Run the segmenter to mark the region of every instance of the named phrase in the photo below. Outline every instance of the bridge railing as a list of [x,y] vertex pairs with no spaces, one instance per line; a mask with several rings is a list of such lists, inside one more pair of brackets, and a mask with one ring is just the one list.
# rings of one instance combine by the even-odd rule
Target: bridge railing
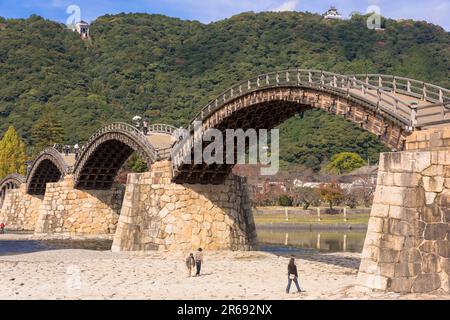
[[175,145],[172,152],[172,160],[175,169],[185,161],[190,155],[194,141],[194,135],[199,134],[194,131],[194,124],[197,120],[202,122],[226,104],[246,94],[266,88],[287,87],[287,86],[298,87],[302,86],[326,90],[357,99],[372,105],[377,109],[381,110],[392,116],[409,128],[414,127],[417,123],[416,114],[411,105],[390,92],[389,87],[385,89],[368,81],[362,81],[356,76],[349,76],[317,70],[291,69],[277,72],[266,73],[239,83],[230,88],[208,103],[196,116],[189,125],[188,130],[191,134],[191,138],[183,140]]
[[217,110],[232,100],[251,92],[266,88],[280,87],[285,86],[305,86],[336,91],[364,100],[369,103],[372,104],[397,118],[406,125],[410,126],[412,122],[410,105],[389,92],[372,84],[360,80],[355,76],[348,76],[317,70],[312,70],[294,69],[264,74],[237,84],[221,94],[214,100],[210,101],[206,107],[195,117],[191,124],[195,121],[202,121]]
[[380,87],[384,89],[398,94],[402,94],[433,103],[441,103],[447,100],[450,100],[450,90],[432,84],[412,79],[390,75],[374,74],[357,74],[359,75],[352,75],[359,80]]
[[156,133],[160,133],[172,135],[177,129],[176,127],[170,125],[164,124],[153,124],[149,126],[149,132]]

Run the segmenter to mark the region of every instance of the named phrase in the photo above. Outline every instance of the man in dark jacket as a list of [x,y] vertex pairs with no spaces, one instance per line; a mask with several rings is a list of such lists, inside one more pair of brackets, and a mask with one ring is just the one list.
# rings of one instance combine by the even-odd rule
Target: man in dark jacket
[[299,285],[298,280],[298,276],[297,267],[295,263],[295,258],[292,257],[288,265],[288,285],[286,289],[286,293],[289,294],[292,281],[294,281],[295,284],[299,293],[302,292]]
[[195,276],[200,276],[201,268],[201,267],[203,263],[203,252],[202,248],[199,248],[195,256],[196,269],[196,273]]

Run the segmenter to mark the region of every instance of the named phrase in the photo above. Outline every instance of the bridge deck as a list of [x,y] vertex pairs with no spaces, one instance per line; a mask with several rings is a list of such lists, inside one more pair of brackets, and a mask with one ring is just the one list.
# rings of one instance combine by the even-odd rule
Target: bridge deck
[[75,160],[75,154],[71,153],[66,156],[63,152],[61,155],[65,162],[68,167],[72,167],[74,166],[76,161]]
[[148,141],[158,150],[171,148],[172,145],[174,141],[172,135],[160,133],[150,133],[147,137]]

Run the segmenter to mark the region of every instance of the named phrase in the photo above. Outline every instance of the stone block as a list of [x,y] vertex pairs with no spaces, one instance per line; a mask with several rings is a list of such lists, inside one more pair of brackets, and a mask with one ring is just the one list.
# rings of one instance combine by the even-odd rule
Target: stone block
[[[404,221],[395,219],[388,219],[388,230],[389,234],[393,235],[402,236],[409,235],[410,233],[410,227],[408,223]],[[403,237],[398,237],[396,238],[392,237],[392,239],[399,239]],[[404,240],[404,239],[405,238],[401,239]]]
[[450,258],[447,258],[439,257],[439,272],[444,272],[450,275]]
[[437,193],[433,192],[425,192],[425,204],[428,205],[433,205],[437,197]]
[[444,177],[440,176],[436,176],[430,177],[424,176],[422,179],[424,190],[427,192],[434,192],[438,193],[442,192],[444,188],[444,184],[445,180]]
[[368,230],[369,232],[382,233],[383,231],[385,220],[386,219],[374,217],[370,217],[369,219]]
[[374,203],[372,207],[371,213],[371,217],[379,217],[383,218],[388,217],[390,208],[390,206],[385,204],[375,203]]
[[405,236],[401,235],[391,235],[383,234],[381,239],[380,246],[380,247],[385,248],[387,248],[400,251],[404,248],[405,242]]
[[397,250],[392,249],[388,248],[383,248],[382,246],[379,251],[380,253],[379,258],[379,262],[382,263],[393,263],[398,262],[400,254],[401,253]]
[[426,225],[424,235],[425,240],[442,240],[446,239],[448,228],[448,224],[446,223],[430,223]]
[[425,293],[434,291],[440,288],[441,286],[441,280],[439,275],[435,273],[430,273],[432,274],[421,274],[415,279],[413,283],[412,290],[410,290],[414,293]]
[[393,279],[392,278],[389,289],[394,292],[401,293],[410,293],[412,290],[413,283],[414,279],[413,278],[405,277],[397,277]]
[[441,212],[437,206],[427,206],[422,209],[421,218],[424,222],[429,223],[436,223],[441,222]]
[[439,262],[437,255],[433,253],[423,253],[422,256],[421,271],[424,273],[436,273],[438,272]]
[[436,248],[437,254],[441,257],[446,258],[450,258],[450,241],[448,240],[444,240],[440,241],[437,241],[436,244]]
[[367,287],[372,288],[376,290],[386,290],[388,287],[388,278],[380,275],[370,274],[360,272],[358,273],[357,282],[358,284]]
[[437,253],[437,250],[436,241],[432,241],[426,240],[427,241],[423,241],[421,245],[420,244],[419,249],[421,252],[428,253]]

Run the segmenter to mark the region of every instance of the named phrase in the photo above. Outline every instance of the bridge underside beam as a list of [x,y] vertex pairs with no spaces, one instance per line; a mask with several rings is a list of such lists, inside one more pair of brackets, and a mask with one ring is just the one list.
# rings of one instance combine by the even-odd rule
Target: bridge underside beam
[[62,176],[62,172],[58,168],[52,161],[48,160],[43,160],[40,164],[38,168],[36,169],[35,173],[28,184],[28,194],[33,195],[45,195],[46,185],[48,183],[56,182],[60,180]]
[[89,158],[89,159],[83,167],[83,169],[79,177],[75,187],[78,189],[87,190],[107,190],[111,188],[114,182],[118,172],[125,162],[131,156],[134,151],[131,147],[119,141],[111,140],[100,145]]

